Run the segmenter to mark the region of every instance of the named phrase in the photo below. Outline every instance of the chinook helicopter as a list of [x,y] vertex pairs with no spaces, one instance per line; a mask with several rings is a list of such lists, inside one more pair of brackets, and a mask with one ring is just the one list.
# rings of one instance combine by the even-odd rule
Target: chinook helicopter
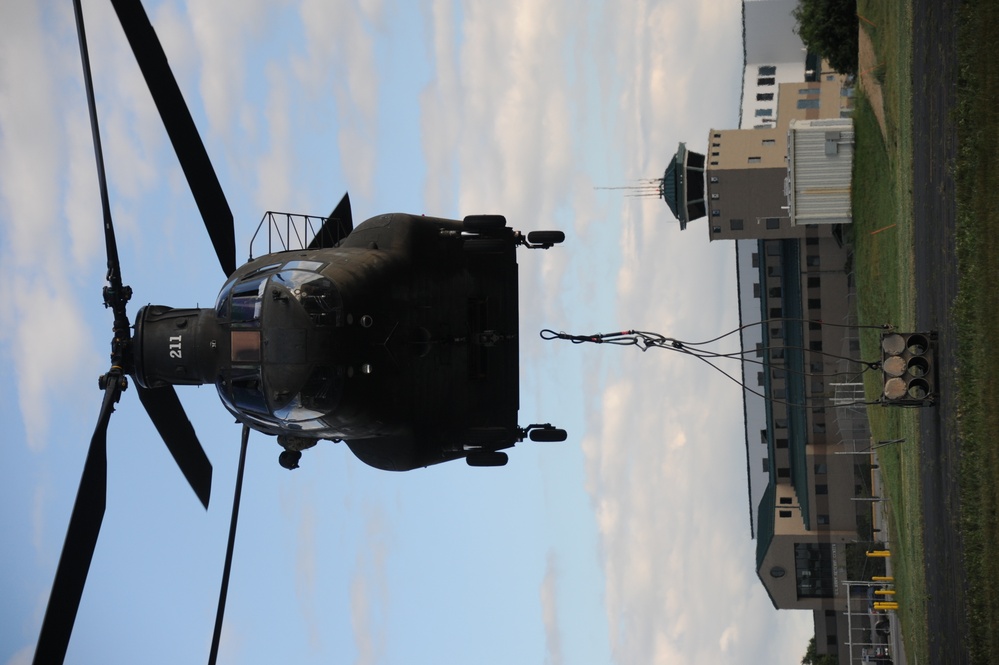
[[[228,545],[209,663],[217,657],[237,517],[242,475],[250,429],[275,437],[284,449],[278,458],[284,468],[296,468],[304,451],[323,440],[344,442],[361,461],[378,469],[404,471],[460,459],[475,467],[504,466],[508,460],[507,450],[523,440],[564,441],[567,433],[547,423],[519,426],[518,307],[517,248],[547,249],[565,240],[562,231],[519,232],[510,228],[502,215],[471,215],[459,220],[408,214],[382,214],[354,226],[347,194],[327,217],[269,213],[263,215],[270,241],[264,255],[250,261],[236,268],[233,214],[152,25],[139,0],[111,0],[169,136],[226,277],[213,308],[187,308],[147,305],[138,310],[133,326],[125,309],[133,291],[122,280],[106,181],[81,0],[73,0],[102,206],[108,271],[102,299],[114,316],[110,369],[98,379],[103,397],[34,656],[34,663],[63,662],[104,515],[107,487],[107,430],[111,414],[131,378],[143,406],[205,509],[211,494],[212,468],[173,386],[215,384],[223,405],[242,426],[242,441]],[[283,234],[274,219],[286,220]]]

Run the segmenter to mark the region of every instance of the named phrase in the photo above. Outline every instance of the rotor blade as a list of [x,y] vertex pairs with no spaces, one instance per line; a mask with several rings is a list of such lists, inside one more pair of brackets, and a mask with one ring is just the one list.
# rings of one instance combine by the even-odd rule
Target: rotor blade
[[309,249],[334,247],[339,242],[353,231],[353,224],[349,198],[349,194],[345,193],[341,200],[329,216],[319,232],[309,245]]
[[96,428],[92,437],[65,540],[42,625],[34,658],[36,664],[63,663],[98,538],[106,506],[107,476],[107,457],[106,434],[110,416],[121,393],[121,377],[111,376],[108,381]]
[[102,206],[108,270],[108,279],[112,288],[120,291],[121,287],[120,269],[117,249],[111,215],[104,163],[94,93],[82,8],[80,0],[74,0],[74,10],[81,53],[81,58],[94,148],[101,202]]
[[235,242],[232,213],[202,141],[156,34],[139,0],[111,0],[165,126],[213,244],[223,270],[229,277],[235,270]]
[[141,401],[152,421],[185,477],[206,509],[209,504],[211,489],[212,467],[182,406],[173,387],[144,388],[136,382],[137,391]]
[[229,532],[218,605],[217,615],[209,659],[209,665],[215,665],[217,658],[220,640],[228,587],[240,501],[249,433],[249,426],[243,425],[241,447],[240,451]]

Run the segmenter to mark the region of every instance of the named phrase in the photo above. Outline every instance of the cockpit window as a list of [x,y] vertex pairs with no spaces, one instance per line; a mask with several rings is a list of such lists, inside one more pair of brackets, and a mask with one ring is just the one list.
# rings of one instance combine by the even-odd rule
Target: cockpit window
[[231,314],[233,323],[259,325],[261,306],[261,298],[266,282],[266,277],[259,277],[255,279],[246,280],[235,285],[232,290]]
[[261,358],[261,333],[256,330],[231,330],[231,361],[236,362],[247,363],[260,362]]
[[284,266],[285,270],[302,270],[316,273],[323,267],[323,263],[312,261],[298,260],[300,261],[290,261]]
[[[232,367],[230,391],[232,406],[239,410],[243,410],[268,415],[267,403],[263,391],[259,368],[248,368]],[[220,390],[220,394],[225,395],[225,391]]]
[[[272,284],[279,284],[283,286],[295,297],[317,325],[340,325],[339,319],[342,306],[342,301],[338,290],[331,280],[319,273],[285,269],[272,277]],[[311,263],[315,262],[291,262],[296,264]]]

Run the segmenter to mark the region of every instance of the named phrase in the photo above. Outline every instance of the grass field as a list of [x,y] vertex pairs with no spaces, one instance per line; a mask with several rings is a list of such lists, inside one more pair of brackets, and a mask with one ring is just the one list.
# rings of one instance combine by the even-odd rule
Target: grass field
[[[861,0],[858,4],[862,27],[871,38],[878,62],[875,70],[861,68],[860,77],[871,77],[882,86],[885,119],[884,136],[866,96],[859,94],[854,116],[857,139],[854,172],[854,235],[860,323],[867,325],[890,323],[900,329],[914,329],[914,298],[912,230],[911,19],[906,3],[887,3]],[[889,500],[887,505],[892,536],[892,560],[906,652],[910,662],[927,662],[927,624],[919,466],[919,430],[916,410],[870,407],[871,432],[875,440],[905,439],[905,443],[879,448],[878,457]],[[880,358],[878,331],[865,330],[861,340],[863,358]],[[867,373],[866,389],[869,399],[876,399],[881,393],[879,373]]]
[[[959,386],[957,422],[961,440],[961,525],[966,549],[965,565],[970,587],[967,621],[972,662],[989,662],[999,646],[999,606],[994,600],[999,589],[999,531],[995,514],[999,504],[999,456],[995,433],[999,431],[999,361],[989,342],[999,325],[999,293],[990,280],[999,270],[999,241],[993,231],[999,227],[999,155],[995,154],[999,141],[999,71],[992,64],[988,47],[999,29],[999,8],[990,0],[972,0],[963,6],[959,33],[960,55],[959,105],[956,114],[959,131],[959,154],[956,168],[958,223],[959,298],[954,311],[959,328],[957,377]],[[914,326],[912,219],[911,35],[913,17],[908,3],[884,3],[877,0],[858,1],[861,24],[871,37],[878,60],[877,69],[860,73],[882,83],[886,123],[884,137],[868,101],[861,95],[855,113],[857,140],[854,181],[854,235],[861,324],[891,323],[903,329]],[[908,662],[927,662],[927,630],[920,503],[918,415],[915,411],[873,407],[870,412],[872,431],[876,439],[906,438],[905,444],[880,449],[879,458],[889,495],[893,537],[892,556],[901,607],[900,612]],[[878,357],[876,332],[862,338],[863,357]],[[880,394],[879,378],[871,375],[867,389],[871,398]]]

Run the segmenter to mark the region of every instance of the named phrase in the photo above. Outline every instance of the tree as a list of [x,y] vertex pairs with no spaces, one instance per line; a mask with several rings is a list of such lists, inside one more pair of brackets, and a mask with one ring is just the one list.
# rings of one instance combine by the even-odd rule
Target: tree
[[827,60],[836,71],[846,74],[856,74],[858,67],[859,38],[858,33],[859,25],[855,0],[799,0],[798,7],[792,12],[797,24],[795,30],[809,51]]
[[801,665],[838,665],[838,660],[836,656],[827,654],[821,655],[817,654],[816,649],[816,640],[813,635],[809,643],[804,656],[801,661]]

